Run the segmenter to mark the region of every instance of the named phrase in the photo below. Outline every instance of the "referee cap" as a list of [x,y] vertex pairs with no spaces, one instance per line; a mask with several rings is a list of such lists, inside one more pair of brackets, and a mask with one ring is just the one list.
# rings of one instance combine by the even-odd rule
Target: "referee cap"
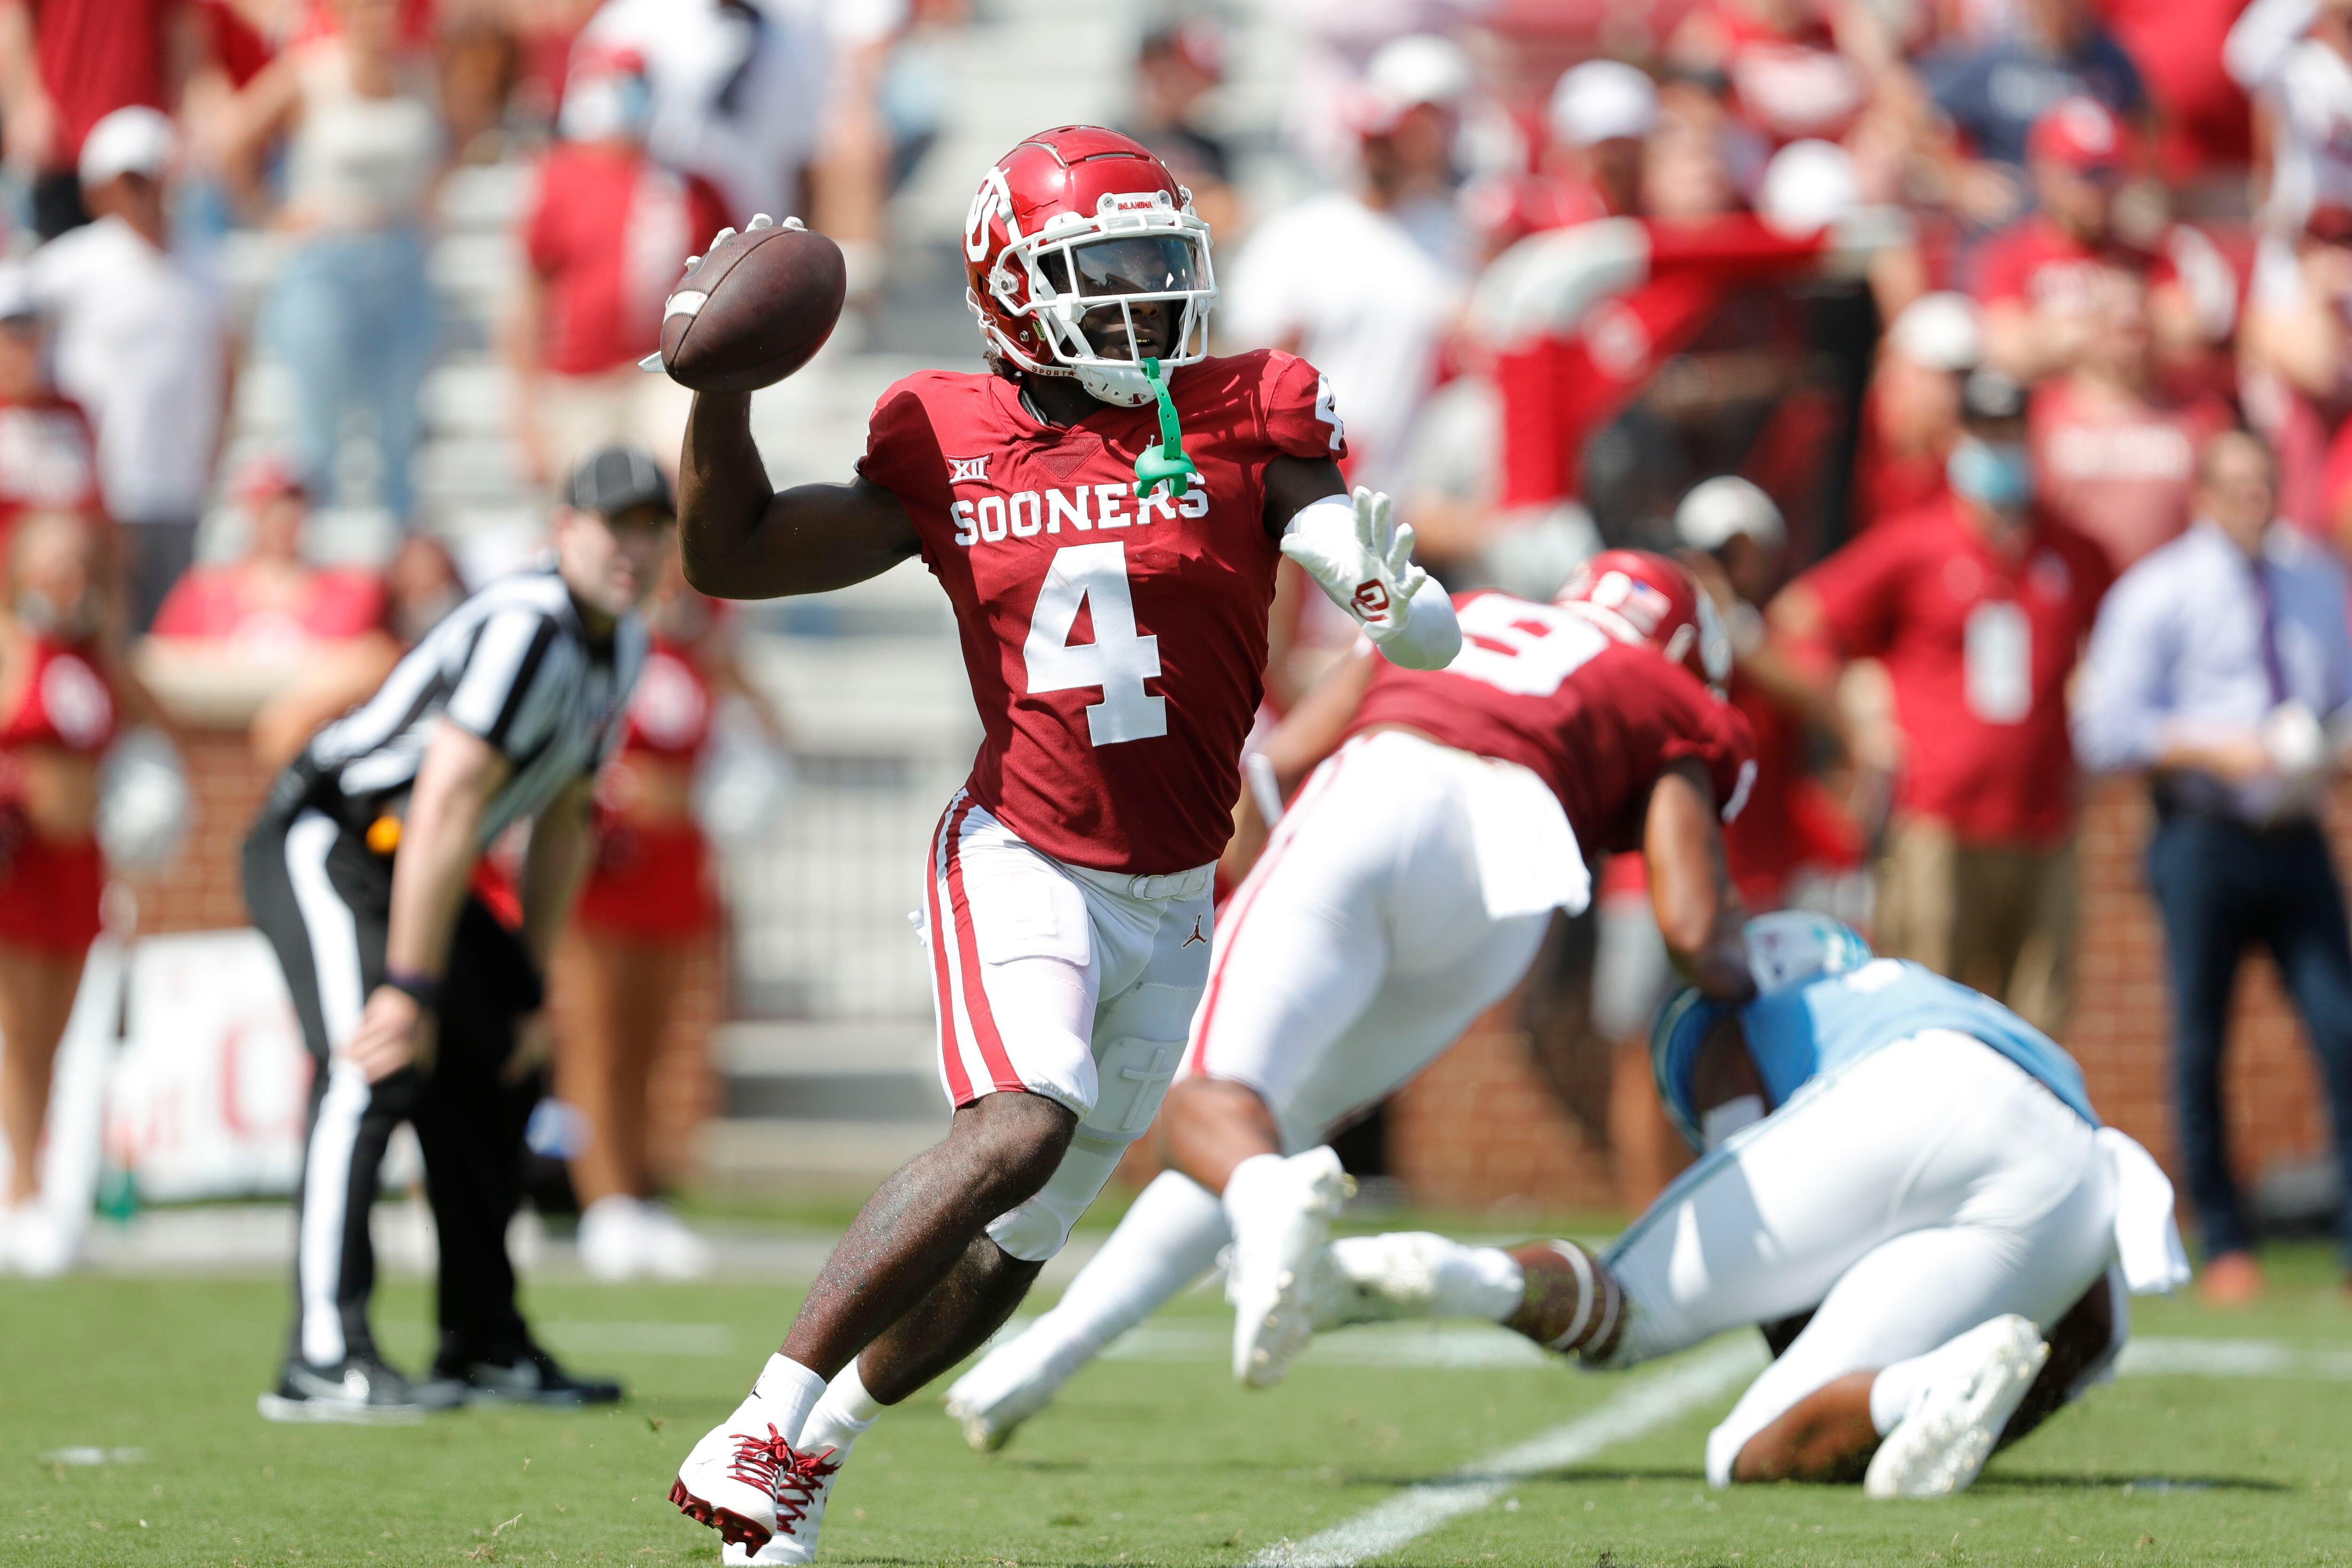
[[617,444],[600,448],[581,460],[572,470],[563,499],[572,507],[613,517],[634,508],[651,506],[674,516],[676,509],[669,481],[650,453],[640,447]]

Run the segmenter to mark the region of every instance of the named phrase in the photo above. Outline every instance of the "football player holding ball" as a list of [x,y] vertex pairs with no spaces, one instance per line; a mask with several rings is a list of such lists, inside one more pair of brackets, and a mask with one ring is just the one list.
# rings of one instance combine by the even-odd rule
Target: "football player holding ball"
[[831,1479],[871,1420],[978,1348],[1010,1314],[1152,1116],[1176,1071],[1209,968],[1213,868],[1231,831],[1242,745],[1258,703],[1276,564],[1289,555],[1401,666],[1442,668],[1461,645],[1448,596],[1411,561],[1411,529],[1391,527],[1388,499],[1344,485],[1344,430],[1323,376],[1287,353],[1209,356],[1206,324],[1216,298],[1208,227],[1164,166],[1134,140],[1095,127],[1060,127],[1027,139],[986,173],[967,216],[963,250],[987,370],[917,373],[884,392],[854,479],[773,492],[749,426],[749,390],[804,363],[839,311],[838,255],[790,221],[721,237],[668,304],[664,365],[699,392],[680,457],[681,548],[692,584],[717,597],[755,598],[835,590],[919,555],[951,602],[985,739],[932,838],[923,928],[932,966],[943,1085],[956,1109],[949,1136],[883,1184],[835,1250],[750,1396],[687,1457],[671,1498],[726,1538],[728,1562],[809,1562]]

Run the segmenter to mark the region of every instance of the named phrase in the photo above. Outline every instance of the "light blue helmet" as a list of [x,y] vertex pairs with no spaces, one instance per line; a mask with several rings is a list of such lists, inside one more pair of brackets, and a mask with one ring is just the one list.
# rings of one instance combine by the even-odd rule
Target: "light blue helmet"
[[[1863,967],[1875,956],[1866,942],[1850,925],[1825,915],[1792,909],[1752,918],[1742,931],[1748,965],[1760,996],[1769,996]],[[1696,1150],[1705,1145],[1690,1079],[1707,1032],[1731,1007],[1706,998],[1695,987],[1684,987],[1663,1006],[1652,1033],[1653,1068],[1661,1101],[1681,1135]]]

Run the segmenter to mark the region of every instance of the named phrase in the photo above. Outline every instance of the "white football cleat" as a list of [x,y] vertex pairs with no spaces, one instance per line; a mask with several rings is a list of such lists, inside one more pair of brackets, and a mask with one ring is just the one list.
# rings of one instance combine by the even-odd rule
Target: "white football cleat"
[[1935,1354],[1949,1363],[1920,1394],[1906,1415],[1885,1437],[1869,1465],[1864,1482],[1865,1494],[1874,1499],[1943,1497],[1966,1489],[1981,1472],[2001,1432],[2033,1383],[2050,1351],[2034,1324],[2023,1316],[2010,1314],[1992,1320],[1954,1340]]
[[1390,1233],[1372,1236],[1342,1237],[1328,1244],[1318,1259],[1310,1288],[1313,1331],[1319,1333],[1355,1324],[1435,1316],[1443,1262],[1462,1249],[1460,1244],[1433,1233]]
[[1022,1333],[994,1348],[949,1388],[943,1401],[947,1414],[960,1425],[966,1441],[977,1452],[992,1452],[1003,1447],[1021,1424],[1047,1405],[1074,1370],[1087,1358],[1066,1353],[1070,1348],[1054,1329],[1050,1312]]
[[782,1525],[764,1545],[755,1550],[747,1543],[730,1540],[723,1544],[721,1561],[727,1568],[741,1568],[749,1563],[762,1568],[803,1568],[814,1560],[825,1506],[838,1469],[848,1456],[849,1443],[820,1447],[814,1458],[818,1461],[812,1484],[806,1489],[801,1516]]
[[1236,1313],[1233,1353],[1233,1374],[1246,1386],[1265,1387],[1281,1381],[1292,1361],[1305,1349],[1316,1328],[1312,1283],[1333,1223],[1354,1186],[1331,1148],[1321,1146],[1286,1160],[1277,1176],[1263,1183],[1254,1209],[1236,1215],[1226,1294]]
[[793,1447],[773,1425],[759,1421],[757,1399],[751,1399],[697,1444],[683,1464],[668,1497],[680,1511],[719,1532],[723,1541],[758,1553],[777,1538],[793,1536],[810,1506],[837,1466],[824,1455],[806,1453]]

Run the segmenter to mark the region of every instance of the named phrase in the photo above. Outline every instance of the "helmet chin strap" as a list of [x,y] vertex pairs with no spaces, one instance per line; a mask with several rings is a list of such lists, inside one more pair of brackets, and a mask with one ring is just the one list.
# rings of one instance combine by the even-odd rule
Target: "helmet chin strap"
[[1136,496],[1140,499],[1163,481],[1171,484],[1172,496],[1180,500],[1187,494],[1190,481],[1199,476],[1196,466],[1181,447],[1181,434],[1175,408],[1158,357],[1141,359],[1142,373],[1157,403],[1160,444],[1145,446],[1136,460]]

